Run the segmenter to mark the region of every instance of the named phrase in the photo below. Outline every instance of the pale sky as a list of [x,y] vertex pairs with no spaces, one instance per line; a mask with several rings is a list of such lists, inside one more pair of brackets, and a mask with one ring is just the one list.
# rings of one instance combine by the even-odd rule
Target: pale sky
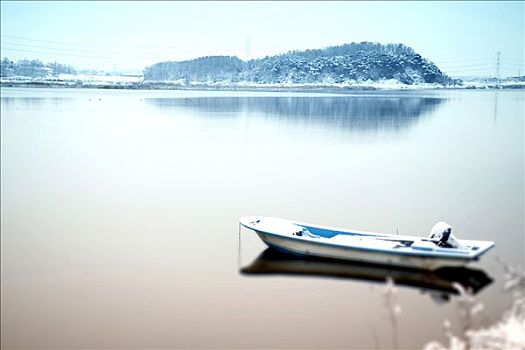
[[235,55],[243,59],[257,58],[298,49],[317,48],[353,42],[370,41],[384,43],[404,43],[435,63],[449,75],[494,75],[496,70],[496,52],[501,52],[501,76],[525,74],[524,31],[525,6],[523,1],[505,2],[435,2],[429,1],[403,2],[346,2],[342,1],[272,2],[138,2],[134,1],[102,2],[66,2],[19,2],[1,1],[1,56],[16,60],[25,58],[69,64],[81,69],[126,70],[140,70],[147,66],[160,61],[189,59],[207,55]]

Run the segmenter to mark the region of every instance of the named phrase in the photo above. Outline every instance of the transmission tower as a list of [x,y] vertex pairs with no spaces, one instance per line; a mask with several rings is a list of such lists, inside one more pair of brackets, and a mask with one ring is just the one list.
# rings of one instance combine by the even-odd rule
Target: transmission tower
[[500,65],[501,53],[499,50],[496,54],[496,78],[499,83],[500,80]]
[[246,36],[245,41],[245,59],[247,62],[250,58],[251,44],[250,36]]

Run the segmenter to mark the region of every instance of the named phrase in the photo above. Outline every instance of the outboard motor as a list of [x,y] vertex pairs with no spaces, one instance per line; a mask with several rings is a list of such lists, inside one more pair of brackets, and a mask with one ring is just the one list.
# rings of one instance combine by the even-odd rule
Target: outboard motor
[[431,232],[429,237],[432,242],[436,243],[439,247],[464,249],[463,244],[462,246],[452,233],[452,227],[445,222],[438,222],[432,227]]

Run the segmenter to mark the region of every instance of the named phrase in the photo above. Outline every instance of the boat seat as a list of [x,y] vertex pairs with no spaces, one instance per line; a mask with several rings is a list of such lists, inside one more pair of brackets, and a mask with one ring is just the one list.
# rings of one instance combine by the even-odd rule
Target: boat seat
[[339,234],[329,239],[331,243],[346,245],[353,245],[364,248],[381,249],[392,249],[400,246],[399,242],[393,241],[383,240],[366,236],[359,236]]
[[416,240],[411,246],[412,248],[417,250],[432,251],[436,248],[436,244],[430,241]]

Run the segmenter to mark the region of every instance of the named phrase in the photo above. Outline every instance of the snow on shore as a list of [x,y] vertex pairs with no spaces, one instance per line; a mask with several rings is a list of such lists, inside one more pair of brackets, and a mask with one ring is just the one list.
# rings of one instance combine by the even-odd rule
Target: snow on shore
[[499,88],[525,88],[525,82],[503,82],[499,84],[476,81],[466,83],[462,85],[446,85],[435,83],[423,83],[405,84],[396,79],[358,81],[360,80],[352,80],[341,83],[328,82],[316,83],[294,83],[290,82],[280,83],[257,83],[245,81],[230,81],[226,80],[220,81],[185,81],[181,80],[173,81],[145,81],[139,76],[96,75],[76,74],[61,74],[55,77],[36,78],[22,77],[6,77],[0,78],[0,83],[5,86],[71,87],[112,88],[145,89],[240,89],[246,88],[251,89],[284,89],[313,90],[317,89],[352,90],[414,90],[447,89],[476,89]]
[[124,82],[131,83],[140,82],[141,78],[137,76],[133,76],[105,75],[97,75],[75,74],[76,75],[70,74],[59,74],[58,79],[66,81],[72,81],[95,82],[120,83]]
[[432,342],[427,344],[424,349],[427,350],[443,350],[447,349],[454,350],[481,349],[506,350],[515,349],[525,349],[525,271],[519,269],[506,266],[505,279],[505,290],[512,294],[513,303],[510,309],[506,311],[500,319],[491,325],[484,328],[476,329],[470,329],[469,326],[476,314],[480,312],[483,306],[470,295],[464,291],[461,291],[461,296],[458,303],[458,307],[465,320],[467,321],[465,325],[467,330],[462,334],[454,335],[450,329],[450,323],[445,320],[445,326],[450,344],[444,345],[437,342]]
[[21,76],[5,77],[0,78],[0,83],[5,84],[36,84],[44,86],[46,85],[53,86],[61,85],[65,87],[79,85],[93,86],[106,85],[133,84],[141,82],[141,78],[137,76],[124,76],[102,75],[72,74],[60,74],[57,76],[50,76],[42,78],[34,78]]

